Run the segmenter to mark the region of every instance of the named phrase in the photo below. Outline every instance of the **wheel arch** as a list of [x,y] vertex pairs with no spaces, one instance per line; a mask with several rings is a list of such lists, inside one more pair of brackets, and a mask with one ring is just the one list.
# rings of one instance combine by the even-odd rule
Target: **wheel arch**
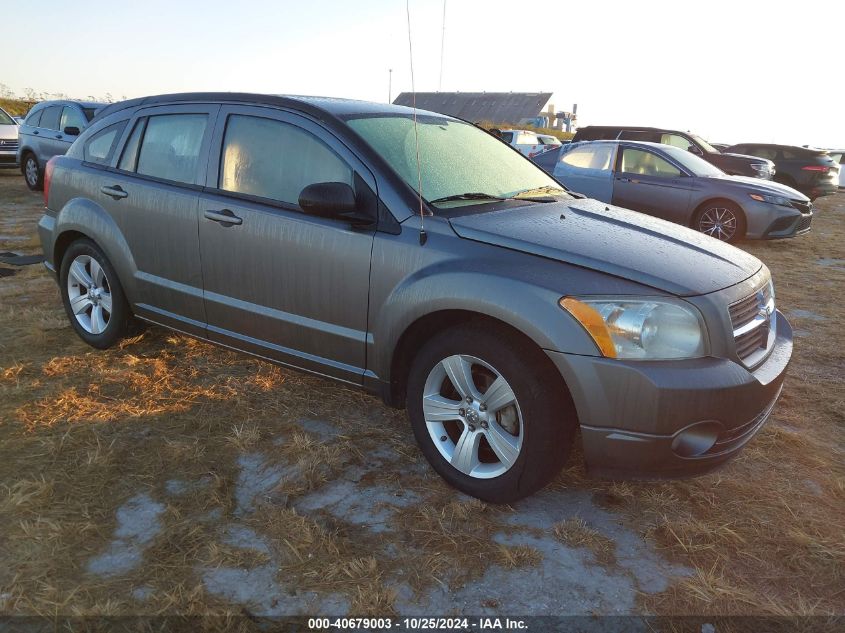
[[743,220],[747,227],[747,214],[742,204],[736,199],[722,195],[723,196],[712,196],[708,197],[698,204],[691,215],[690,224],[690,228],[695,229],[699,215],[707,205],[720,202],[729,204],[738,208],[742,215]]
[[134,302],[134,286],[131,282],[135,276],[136,268],[133,256],[126,241],[114,220],[104,209],[82,198],[76,198],[69,201],[57,215],[52,246],[46,246],[51,252],[45,253],[55,266],[57,273],[61,270],[62,258],[71,244],[78,239],[89,239],[103,252],[117,273],[118,279],[130,304]]
[[390,365],[390,380],[385,399],[389,405],[400,408],[404,406],[406,388],[412,363],[415,356],[414,351],[418,349],[434,336],[446,330],[470,323],[489,327],[504,337],[511,337],[536,350],[539,361],[545,365],[544,369],[550,371],[571,401],[571,396],[568,385],[552,362],[543,351],[542,346],[521,330],[498,318],[482,313],[464,309],[445,309],[428,313],[416,319],[402,332],[393,350]]

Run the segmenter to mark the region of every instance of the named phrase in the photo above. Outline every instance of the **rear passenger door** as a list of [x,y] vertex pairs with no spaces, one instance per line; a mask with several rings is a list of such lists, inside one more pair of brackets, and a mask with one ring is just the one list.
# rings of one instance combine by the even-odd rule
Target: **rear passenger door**
[[158,106],[138,110],[123,132],[126,140],[112,170],[103,174],[96,192],[97,200],[113,217],[128,245],[135,267],[130,297],[135,312],[140,316],[197,335],[205,335],[205,318],[198,232],[198,204],[208,160],[208,151],[219,105],[196,105]]
[[359,159],[327,130],[303,116],[270,108],[243,106],[223,106],[213,143],[206,190],[202,197],[199,229],[209,339],[260,355],[357,384],[361,382],[365,366],[369,277],[374,230],[353,229],[348,221],[318,217],[304,213],[297,203],[303,187],[320,182],[344,182],[353,186],[360,210],[376,212],[377,201],[374,177]]
[[36,154],[42,170],[51,157],[64,154],[68,146],[62,140],[62,135],[59,130],[63,108],[63,105],[52,105],[47,107],[42,111],[38,127],[33,132],[35,139]]
[[570,189],[591,198],[607,203],[611,202],[613,185],[612,180],[612,169],[614,148],[612,144],[597,142],[590,142],[567,151],[565,147],[557,167],[555,169],[554,176]]

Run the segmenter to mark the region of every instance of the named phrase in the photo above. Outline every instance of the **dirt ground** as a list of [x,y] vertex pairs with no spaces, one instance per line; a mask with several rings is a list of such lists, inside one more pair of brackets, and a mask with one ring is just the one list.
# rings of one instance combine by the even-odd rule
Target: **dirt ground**
[[[676,483],[620,483],[587,479],[579,452],[550,488],[509,508],[486,505],[449,489],[427,465],[415,445],[404,413],[387,408],[377,399],[326,380],[290,371],[154,327],[104,353],[87,347],[72,333],[61,307],[57,287],[42,266],[0,266],[0,614],[85,615],[236,613],[244,614],[548,614],[845,615],[845,359],[842,342],[845,310],[845,194],[818,200],[813,232],[794,240],[741,244],[773,269],[778,303],[796,329],[795,354],[783,394],[771,420],[737,459],[715,474]],[[19,174],[0,172],[0,252],[39,253],[35,229],[42,196],[28,192]]]

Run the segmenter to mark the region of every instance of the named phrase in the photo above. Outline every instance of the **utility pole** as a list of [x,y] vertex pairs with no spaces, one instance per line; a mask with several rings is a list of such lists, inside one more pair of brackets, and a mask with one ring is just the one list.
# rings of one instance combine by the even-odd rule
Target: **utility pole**
[[444,0],[443,3],[442,33],[441,38],[441,59],[439,81],[438,87],[438,91],[442,91],[442,80],[443,76],[444,56],[445,34],[446,5],[446,0]]
[[389,71],[389,85],[388,104],[392,103],[392,68],[390,68]]

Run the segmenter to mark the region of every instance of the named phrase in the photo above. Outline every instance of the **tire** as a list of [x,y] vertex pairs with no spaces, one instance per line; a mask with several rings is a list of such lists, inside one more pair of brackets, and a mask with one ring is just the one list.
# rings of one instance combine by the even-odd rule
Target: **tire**
[[71,325],[82,340],[96,349],[108,349],[126,335],[131,317],[130,310],[116,272],[106,257],[95,243],[87,239],[81,239],[74,242],[67,248],[61,263],[59,280],[63,304]]
[[36,156],[29,151],[23,158],[21,165],[21,171],[28,188],[33,191],[39,191],[43,189],[43,172]]
[[[423,346],[412,363],[409,375],[406,404],[416,441],[433,468],[452,486],[463,492],[488,502],[509,503],[529,495],[546,485],[562,469],[571,449],[577,420],[570,396],[556,370],[542,351],[509,330],[478,321],[440,333]],[[465,385],[464,391],[475,389],[476,397],[470,405],[461,396],[447,370],[447,365],[455,376],[457,368],[469,368],[472,385]],[[516,402],[496,409],[491,391],[495,391],[505,403],[510,395]],[[497,389],[490,389],[497,376],[504,380]],[[488,412],[483,407],[484,402],[492,402]],[[501,454],[510,456],[507,460],[500,459]],[[428,396],[424,410],[424,394]]]
[[693,229],[725,242],[734,243],[742,239],[746,235],[747,223],[744,213],[738,205],[726,200],[713,200],[702,205],[695,214],[692,225]]

